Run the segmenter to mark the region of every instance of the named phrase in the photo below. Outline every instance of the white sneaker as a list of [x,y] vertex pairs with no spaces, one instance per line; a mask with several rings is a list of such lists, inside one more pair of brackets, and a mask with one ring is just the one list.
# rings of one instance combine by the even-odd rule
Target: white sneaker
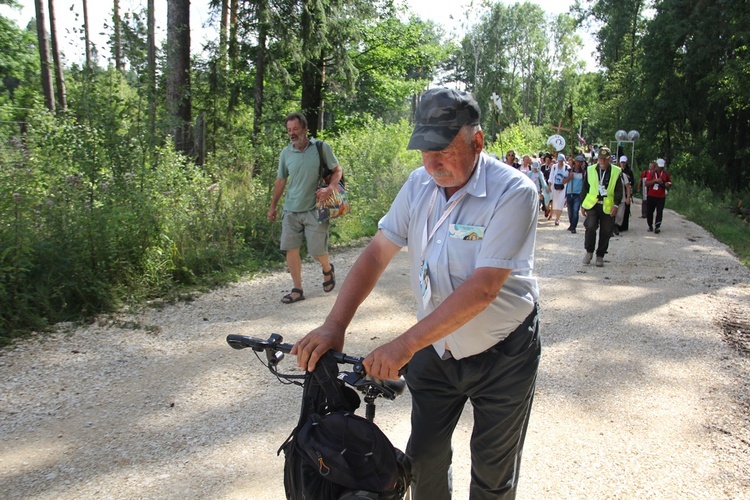
[[595,265],[598,267],[603,267],[604,263],[603,257],[597,256]]
[[587,265],[590,264],[591,261],[593,257],[593,253],[589,253],[587,252],[584,257],[582,261],[582,263]]

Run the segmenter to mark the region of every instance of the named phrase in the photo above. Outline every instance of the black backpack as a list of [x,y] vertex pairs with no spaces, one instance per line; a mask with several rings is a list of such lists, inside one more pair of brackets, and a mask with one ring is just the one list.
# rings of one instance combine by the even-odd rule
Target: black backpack
[[354,413],[360,402],[358,394],[338,379],[338,364],[328,352],[318,362],[314,371],[305,375],[302,407],[298,424],[280,449],[285,455],[284,482],[287,500],[365,499],[394,500],[403,498],[410,481],[408,460],[400,450],[396,449],[377,426]]

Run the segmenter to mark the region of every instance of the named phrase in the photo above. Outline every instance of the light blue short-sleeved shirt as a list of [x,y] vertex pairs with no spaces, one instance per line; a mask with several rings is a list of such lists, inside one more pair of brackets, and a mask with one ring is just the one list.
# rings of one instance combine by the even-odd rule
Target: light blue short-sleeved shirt
[[478,268],[487,267],[510,269],[511,273],[494,301],[482,312],[454,332],[433,345],[441,356],[447,344],[454,358],[459,359],[483,352],[508,336],[528,317],[539,297],[537,279],[532,275],[538,213],[538,189],[527,176],[513,168],[482,153],[468,183],[446,201],[444,189],[440,188],[429,218],[429,233],[433,229],[445,210],[454,199],[466,193],[427,244],[425,259],[428,265],[432,296],[426,308],[422,303],[419,280],[421,269],[422,242],[425,238],[425,225],[436,184],[423,167],[412,172],[387,213],[379,222],[379,228],[388,239],[400,246],[408,246],[410,264],[410,282],[418,304],[418,319],[427,316]]

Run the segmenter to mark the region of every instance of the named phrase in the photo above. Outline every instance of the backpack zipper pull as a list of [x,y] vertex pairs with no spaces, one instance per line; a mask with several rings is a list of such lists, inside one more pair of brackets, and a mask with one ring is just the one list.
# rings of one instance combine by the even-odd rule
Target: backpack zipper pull
[[325,464],[323,458],[320,453],[316,450],[316,454],[318,458],[319,468],[319,472],[323,477],[327,476],[330,472],[330,468]]

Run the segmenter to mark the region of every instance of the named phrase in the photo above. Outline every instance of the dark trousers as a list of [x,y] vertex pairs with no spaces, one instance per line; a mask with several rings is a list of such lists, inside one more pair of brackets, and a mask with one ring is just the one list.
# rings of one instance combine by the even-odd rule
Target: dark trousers
[[663,214],[663,210],[665,205],[665,198],[662,198],[650,196],[647,200],[648,202],[647,219],[648,227],[653,229],[654,225],[654,210],[656,213],[655,228],[660,228],[662,221]]
[[[596,250],[596,256],[603,257],[607,253],[609,241],[614,231],[614,219],[608,214],[604,213],[602,204],[597,204],[588,211],[584,224],[585,230],[584,245],[587,253],[594,253]],[[598,241],[598,248],[597,245],[597,231],[599,232]]]
[[471,401],[474,417],[473,430],[470,443],[471,455],[471,475],[470,496],[471,500],[515,498],[522,450],[532,403],[541,349],[539,334],[538,311],[537,307],[507,339],[485,352],[459,360],[451,358],[442,360],[431,345],[417,352],[410,362],[406,379],[412,398],[411,432],[406,452],[411,461],[413,478],[410,497],[415,500],[449,500],[452,494],[450,470],[452,456],[451,437],[467,400]]
[[641,206],[641,217],[646,219],[647,215],[648,199],[646,198],[647,199],[642,199]]
[[567,207],[570,226],[569,229],[576,229],[578,224],[581,203],[581,199],[580,194],[567,194]]

